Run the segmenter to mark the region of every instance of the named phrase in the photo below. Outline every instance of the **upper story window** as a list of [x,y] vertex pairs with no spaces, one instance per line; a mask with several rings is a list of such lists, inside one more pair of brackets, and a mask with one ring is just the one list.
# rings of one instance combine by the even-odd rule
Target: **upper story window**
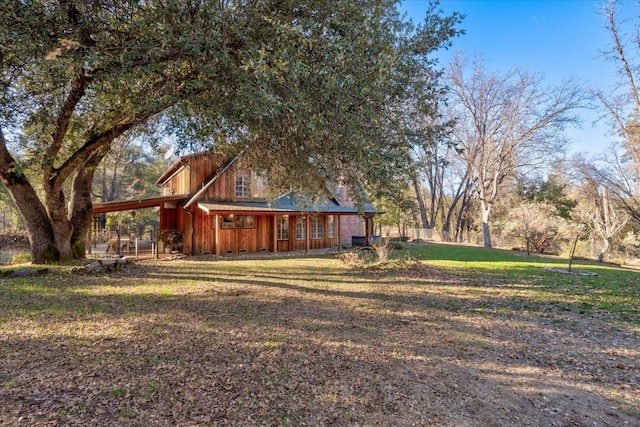
[[251,193],[252,198],[265,198],[267,191],[266,192],[267,186],[267,179],[264,174],[260,173],[252,172]]
[[251,174],[247,172],[237,172],[235,176],[235,197],[242,198],[248,198],[252,195],[250,193],[251,179]]

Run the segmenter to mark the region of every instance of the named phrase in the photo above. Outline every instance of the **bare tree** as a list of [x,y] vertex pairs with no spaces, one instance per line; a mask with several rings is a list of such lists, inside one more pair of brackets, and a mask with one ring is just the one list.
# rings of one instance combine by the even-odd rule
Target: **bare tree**
[[[617,15],[618,7],[618,1],[610,0],[607,4],[603,6],[602,13],[606,22],[606,27],[609,31],[612,39],[612,48],[608,52],[604,52],[606,57],[617,65],[622,78],[626,80],[627,89],[617,95],[607,96],[601,92],[596,93],[615,122],[617,130],[623,134],[625,147],[634,160],[638,172],[640,175],[640,97],[634,72],[638,68],[630,62],[630,56],[621,36],[620,25]],[[637,48],[640,42],[640,34],[636,31],[630,42]]]
[[556,207],[548,201],[541,202],[524,202],[515,207],[508,213],[504,227],[504,231],[514,236],[520,237],[525,243],[527,253],[529,256],[531,246],[538,253],[542,253],[549,249],[557,247],[558,243],[569,235],[569,228],[566,220],[559,215]]
[[566,126],[577,122],[577,118],[572,114],[573,110],[582,106],[585,95],[574,81],[569,80],[559,87],[544,87],[542,77],[519,69],[513,69],[502,74],[487,72],[479,60],[473,62],[470,75],[465,74],[467,64],[462,56],[458,54],[451,63],[447,74],[451,90],[450,96],[458,119],[454,133],[457,145],[463,149],[461,157],[469,166],[477,183],[477,195],[481,206],[484,246],[491,247],[490,218],[493,205],[501,196],[506,178],[513,177],[517,170],[523,171],[528,168],[539,168],[564,147],[565,143],[562,132]]
[[[448,160],[447,167],[443,179],[445,183],[443,190],[448,196],[443,198],[442,208],[440,212],[441,234],[443,240],[448,241],[454,240],[459,242],[463,242],[463,230],[469,223],[469,217],[472,204],[474,200],[474,193],[477,180],[473,176],[468,164],[450,153]],[[451,235],[453,226],[453,236]]]
[[617,204],[624,208],[632,220],[640,225],[640,175],[635,173],[635,166],[624,153],[619,153],[614,147],[609,153],[598,159],[593,159],[586,164],[584,159],[582,159],[582,168],[589,168],[591,173],[602,185],[607,187],[611,197],[615,200]]
[[616,199],[612,200],[609,186],[609,170],[592,159],[586,159],[580,155],[575,155],[571,163],[571,170],[578,203],[573,213],[573,219],[578,223],[583,224],[596,237],[603,241],[603,246],[598,256],[598,261],[603,261],[605,255],[611,248],[613,239],[625,226],[630,219],[624,206]]
[[606,159],[609,166],[602,174],[601,178],[608,186],[614,198],[625,206],[629,214],[636,222],[640,223],[640,95],[638,91],[637,71],[639,64],[633,62],[640,52],[640,32],[634,31],[632,36],[625,38],[618,12],[619,2],[610,0],[603,6],[601,11],[605,21],[605,26],[611,35],[611,45],[609,50],[603,52],[605,58],[616,65],[622,83],[612,92],[595,91],[596,96],[604,107],[608,117],[611,122],[613,132],[621,136],[620,151],[613,150]]
[[449,162],[450,152],[454,149],[449,142],[448,135],[452,122],[429,124],[425,122],[422,136],[412,146],[413,169],[411,175],[411,179],[415,194],[420,215],[420,224],[423,229],[435,229],[437,214],[443,211],[444,195],[444,176]]
[[602,262],[606,253],[611,249],[612,245],[613,239],[625,226],[630,219],[627,214],[614,206],[610,199],[607,187],[602,187],[599,192],[596,189],[596,197],[585,198],[580,202],[576,208],[576,219],[583,223],[598,237],[602,240],[603,244],[602,248],[598,256],[598,261]]

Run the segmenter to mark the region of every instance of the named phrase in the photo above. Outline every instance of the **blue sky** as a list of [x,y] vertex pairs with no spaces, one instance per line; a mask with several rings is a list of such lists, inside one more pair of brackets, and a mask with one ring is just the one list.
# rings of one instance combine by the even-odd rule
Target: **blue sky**
[[[488,68],[499,72],[514,67],[526,67],[529,71],[543,73],[549,85],[555,85],[570,77],[576,77],[587,86],[607,90],[613,88],[618,80],[614,65],[604,60],[599,52],[608,48],[610,42],[608,32],[603,28],[604,20],[598,13],[598,7],[602,5],[602,0],[522,0],[518,1],[458,0],[441,0],[441,8],[447,13],[457,11],[467,15],[460,27],[467,32],[455,40],[451,50],[440,55],[443,66],[455,51],[462,51],[469,57],[480,54]],[[594,111],[579,111],[583,118],[582,129],[571,130],[568,134],[574,141],[570,147],[571,151],[597,153],[606,150],[613,138],[606,134],[610,132],[605,123],[591,124],[599,116]],[[422,20],[428,2],[419,0],[405,0],[400,9],[416,22]],[[623,3],[622,12],[630,18],[637,14],[633,0]]]

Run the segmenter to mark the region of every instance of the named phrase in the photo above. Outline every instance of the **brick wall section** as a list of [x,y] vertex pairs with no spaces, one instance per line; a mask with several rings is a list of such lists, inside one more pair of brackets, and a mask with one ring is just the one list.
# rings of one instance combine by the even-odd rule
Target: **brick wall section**
[[[364,221],[361,216],[353,215],[346,215],[340,217],[340,225],[341,245],[351,245],[351,236],[356,235],[360,236],[364,235]],[[348,188],[345,186],[339,186],[335,195],[340,204],[343,206],[353,207],[355,204],[353,200],[348,196]]]
[[359,216],[348,216],[341,216],[341,245],[351,245],[352,241],[351,238],[353,235],[364,236],[364,220]]

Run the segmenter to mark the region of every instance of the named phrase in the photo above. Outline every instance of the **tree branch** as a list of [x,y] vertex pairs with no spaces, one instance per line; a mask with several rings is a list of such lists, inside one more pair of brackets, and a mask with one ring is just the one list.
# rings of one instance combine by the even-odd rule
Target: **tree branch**
[[45,179],[50,178],[54,175],[54,166],[55,158],[61,148],[68,130],[72,116],[76,107],[84,95],[87,83],[87,79],[82,68],[78,73],[69,93],[60,111],[57,119],[55,128],[51,136],[51,141],[46,150],[42,160],[42,166]]
[[97,150],[107,146],[116,138],[122,135],[133,127],[144,122],[148,119],[162,110],[162,108],[157,111],[150,111],[141,113],[126,117],[107,130],[91,137],[86,141],[84,145],[74,152],[58,169],[55,178],[61,182],[65,181],[74,171],[84,161]]

